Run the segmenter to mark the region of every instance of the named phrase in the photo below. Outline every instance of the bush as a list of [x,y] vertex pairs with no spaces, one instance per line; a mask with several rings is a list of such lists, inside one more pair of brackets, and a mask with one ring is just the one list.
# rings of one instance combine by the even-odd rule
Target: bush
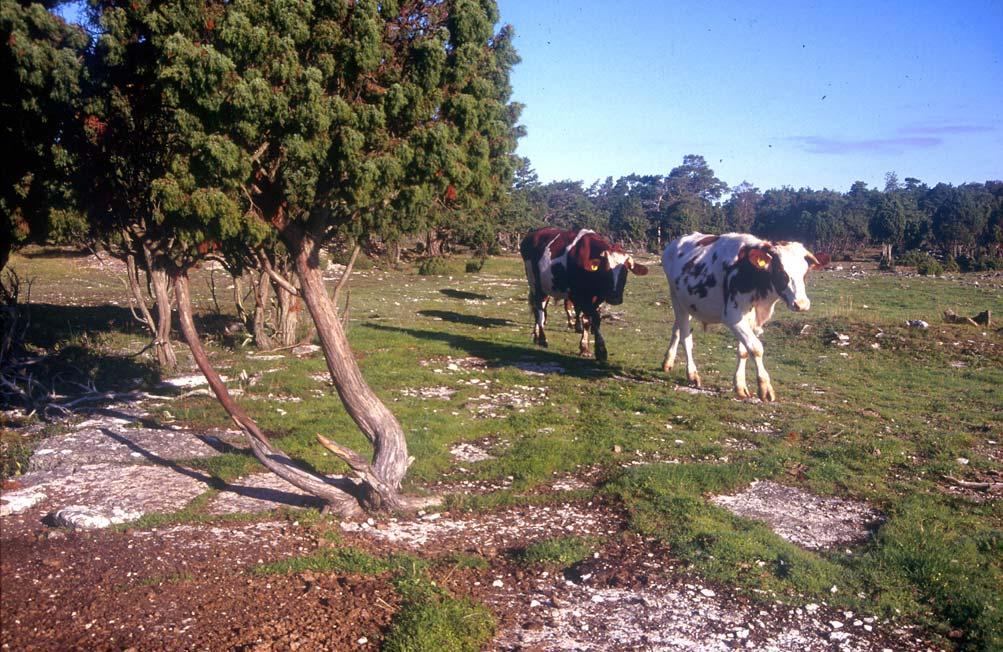
[[934,258],[928,254],[925,254],[925,257],[916,262],[916,268],[918,273],[925,276],[930,275],[941,275],[944,271],[943,266]]
[[441,257],[433,257],[422,260],[418,268],[418,274],[425,276],[433,276],[446,275],[448,272],[448,266],[446,260]]
[[928,260],[932,258],[929,253],[917,249],[913,249],[905,252],[898,257],[898,264],[911,267],[918,267],[920,263]]
[[468,273],[477,273],[481,271],[486,261],[486,257],[477,257],[472,259],[471,259],[466,262],[465,271]]
[[943,264],[943,271],[948,272],[959,272],[960,268],[956,259],[951,256],[947,256]]

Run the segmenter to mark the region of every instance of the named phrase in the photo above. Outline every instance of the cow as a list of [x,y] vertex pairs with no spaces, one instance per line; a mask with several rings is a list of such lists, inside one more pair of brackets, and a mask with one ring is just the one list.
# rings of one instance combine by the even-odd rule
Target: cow
[[643,276],[649,271],[617,245],[612,244],[591,230],[568,231],[547,227],[529,232],[522,240],[520,250],[524,263],[529,290],[529,304],[534,321],[533,342],[541,347],[547,347],[545,331],[547,305],[551,297],[566,300],[565,307],[571,327],[573,323],[571,314],[581,315],[581,329],[580,354],[589,354],[589,331],[594,335],[596,360],[602,362],[608,360],[608,353],[600,329],[599,307],[604,302],[614,305],[621,305],[628,271]]
[[820,269],[828,263],[827,255],[815,256],[800,243],[781,241],[775,243],[747,234],[708,235],[696,232],[670,242],[663,252],[662,263],[668,281],[675,318],[670,343],[661,366],[666,374],[673,367],[679,341],[684,343],[688,381],[699,388],[701,383],[693,357],[690,321],[691,316],[705,324],[724,323],[738,339],[737,354],[738,364],[734,379],[734,390],[741,399],[750,397],[745,378],[746,360],[751,353],[756,365],[759,397],[762,401],[774,401],[777,397],[763,363],[763,345],[759,337],[766,322],[772,317],[775,305],[780,299],[794,312],[807,312],[811,304],[805,292],[805,279],[809,269]]

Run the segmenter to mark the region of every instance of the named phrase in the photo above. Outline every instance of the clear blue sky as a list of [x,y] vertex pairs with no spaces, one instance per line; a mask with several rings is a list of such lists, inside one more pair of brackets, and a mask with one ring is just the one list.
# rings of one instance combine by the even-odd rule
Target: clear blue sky
[[785,185],[846,191],[856,179],[881,188],[888,170],[932,184],[1003,179],[1003,0],[945,2],[686,2],[658,0],[574,2],[565,0],[498,0],[502,22],[514,25],[521,62],[512,73],[513,99],[526,105],[522,118],[529,134],[519,142],[518,154],[529,157],[542,181],[569,179],[586,181],[632,173],[665,174],[688,154],[702,154],[719,177],[733,186],[746,180],[763,189]]

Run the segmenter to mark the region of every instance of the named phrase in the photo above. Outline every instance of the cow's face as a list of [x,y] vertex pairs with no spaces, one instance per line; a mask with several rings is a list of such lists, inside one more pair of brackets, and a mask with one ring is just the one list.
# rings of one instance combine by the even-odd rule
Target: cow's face
[[617,246],[603,251],[598,259],[592,259],[589,264],[589,272],[601,275],[599,284],[605,301],[612,305],[620,305],[623,301],[623,297],[628,271],[632,272],[640,276],[646,275],[648,271],[646,266],[633,261],[632,257]]
[[772,286],[791,311],[800,312],[810,310],[811,303],[806,293],[805,284],[806,275],[809,270],[822,268],[828,261],[826,256],[822,262],[812,254],[800,243],[781,242],[765,250],[752,250],[756,253],[750,252],[750,261],[756,266],[769,271]]

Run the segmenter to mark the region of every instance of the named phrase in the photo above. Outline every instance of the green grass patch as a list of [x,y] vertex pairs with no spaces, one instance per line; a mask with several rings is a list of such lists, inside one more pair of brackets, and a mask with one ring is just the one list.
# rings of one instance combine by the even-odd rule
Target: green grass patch
[[595,546],[595,541],[584,537],[571,536],[543,540],[529,545],[515,553],[516,561],[525,566],[533,566],[537,565],[569,567],[583,560],[591,554]]

